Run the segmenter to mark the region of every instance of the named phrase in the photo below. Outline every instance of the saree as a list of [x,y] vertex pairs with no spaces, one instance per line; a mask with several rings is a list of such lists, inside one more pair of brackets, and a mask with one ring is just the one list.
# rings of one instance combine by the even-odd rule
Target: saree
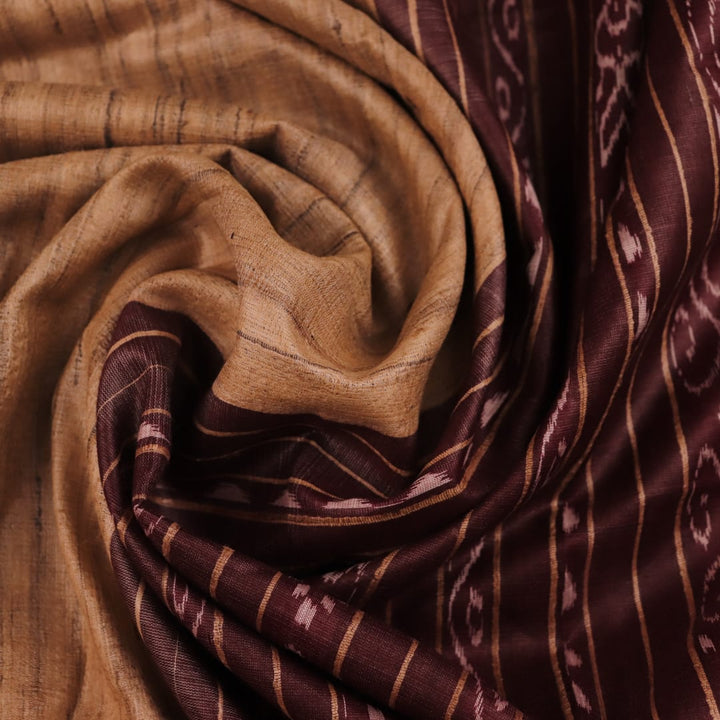
[[715,0],[481,0],[0,0],[0,716],[11,718],[143,718],[343,720],[720,719],[720,245],[718,241],[720,97],[720,10]]

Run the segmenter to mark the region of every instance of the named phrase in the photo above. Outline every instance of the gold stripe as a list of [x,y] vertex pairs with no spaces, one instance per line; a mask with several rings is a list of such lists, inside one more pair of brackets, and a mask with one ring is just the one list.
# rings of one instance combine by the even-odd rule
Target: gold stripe
[[534,452],[534,445],[536,440],[537,430],[536,430],[531,438],[526,451],[525,460],[525,473],[524,482],[521,494],[516,503],[514,509],[516,509],[522,502],[525,498],[530,487],[532,481],[534,462],[533,458]]
[[599,674],[589,604],[589,579],[595,540],[595,530],[593,513],[594,505],[594,486],[590,460],[586,466],[586,483],[588,494],[587,521],[587,548],[586,561],[583,576],[583,616],[588,645],[588,649],[594,685],[599,707],[601,720],[606,720],[607,717]]
[[224,694],[221,686],[219,681],[217,685],[218,691],[218,705],[217,720],[223,720],[224,716]]
[[162,414],[172,418],[172,413],[164,408],[153,407],[145,410],[142,414],[142,417],[153,414]]
[[103,489],[109,477],[117,467],[124,451],[128,444],[137,438],[137,433],[132,433],[122,444],[120,450],[117,455],[108,466],[103,474],[101,482]]
[[119,340],[110,347],[107,353],[107,357],[113,354],[116,350],[132,340],[145,337],[160,337],[169,339],[173,341],[178,345],[181,345],[181,339],[176,335],[167,331],[153,330],[148,330],[144,331],[137,331],[126,336]]
[[103,489],[107,480],[112,473],[117,467],[121,458],[123,450],[121,450],[118,454],[108,466],[106,470],[103,474],[101,482]]
[[631,165],[629,155],[626,158],[626,172],[629,188],[639,217],[645,234],[651,257],[655,279],[655,290],[652,308],[650,315],[654,316],[656,310],[660,292],[661,283],[659,262],[653,233],[646,214],[645,208],[636,185]]
[[485,338],[495,331],[498,327],[502,327],[504,320],[504,314],[494,320],[479,333],[473,344],[472,350],[474,351],[478,344]]
[[329,693],[330,691],[331,711],[331,720],[339,720],[339,711],[337,691],[336,690],[332,683],[328,683]]
[[416,54],[421,61],[425,62],[419,25],[417,6],[417,0],[408,0],[408,10],[411,33],[415,49]]
[[676,509],[674,528],[674,539],[677,562],[688,609],[688,630],[686,642],[689,656],[705,696],[708,707],[713,720],[720,720],[720,712],[703,666],[695,647],[693,634],[696,618],[695,602],[683,547],[681,526],[682,510],[686,502],[689,488],[689,459],[686,441],[681,423],[678,404],[668,362],[668,330],[671,317],[669,313],[662,337],[662,370],[671,405],[676,441],[680,451],[682,470],[682,493]]
[[239,480],[261,484],[279,486],[300,485],[308,488],[318,493],[336,500],[342,499],[341,497],[327,491],[302,478],[293,476],[285,478],[279,478],[251,475],[239,473],[218,473],[209,476],[213,478],[221,478]]
[[161,581],[161,585],[163,600],[166,606],[169,607],[169,601],[167,591],[168,582],[169,578],[169,572],[167,566],[163,570]]
[[445,574],[444,567],[440,566],[437,571],[436,615],[436,627],[435,631],[436,637],[436,642],[435,646],[438,653],[442,653],[443,641],[443,616],[444,594],[444,584]]
[[259,634],[261,631],[262,623],[265,611],[273,591],[282,574],[279,570],[274,575],[268,584],[258,609],[256,620],[256,629]]
[[457,683],[451,699],[448,705],[444,716],[444,720],[451,720],[453,714],[457,706],[462,691],[465,685],[469,675],[468,671],[463,671]]
[[163,539],[162,544],[162,553],[163,557],[167,560],[169,559],[169,554],[171,545],[180,528],[177,522],[173,522],[168,528]]
[[670,145],[680,180],[683,197],[686,221],[686,252],[681,275],[685,268],[689,255],[691,245],[692,223],[692,217],[688,190],[684,170],[676,140],[663,110],[655,89],[650,73],[649,67],[646,63],[646,73],[648,85],[655,108]]
[[408,667],[413,657],[418,646],[418,642],[413,640],[398,673],[391,692],[388,704],[391,709],[394,709],[398,695],[407,672]]
[[467,447],[471,443],[471,439],[467,439],[451,447],[435,456],[426,462],[422,469],[420,474],[424,473],[428,468],[449,456]]
[[446,562],[453,558],[459,549],[464,540],[465,539],[469,523],[473,510],[470,510],[464,517],[462,522],[459,528],[457,537],[454,545],[446,561]]
[[373,594],[378,586],[388,568],[400,550],[398,548],[387,555],[376,569],[373,575],[373,578],[364,595],[362,600],[362,604],[365,605]]
[[380,451],[364,438],[360,435],[350,430],[344,430],[349,434],[362,443],[376,455],[386,466],[399,475],[403,477],[408,477],[412,475],[412,471],[399,468],[389,461]]
[[125,546],[125,537],[127,528],[133,517],[133,511],[131,507],[130,509],[126,510],[118,521],[116,527],[120,541]]
[[443,4],[446,20],[451,37],[454,52],[455,56],[458,74],[459,87],[462,105],[466,116],[468,113],[468,101],[465,72],[461,54],[449,10],[447,0],[443,0]]
[[456,408],[471,395],[490,384],[496,378],[503,367],[506,360],[509,355],[509,348],[503,354],[496,365],[491,374],[481,381],[467,390],[461,398],[456,403]]
[[577,348],[577,375],[579,399],[580,399],[579,416],[576,431],[570,446],[566,451],[565,456],[569,457],[577,445],[583,430],[586,417],[587,407],[587,377],[584,354],[584,326],[585,316],[583,315],[580,322],[578,343]]
[[145,583],[144,579],[140,581],[136,594],[134,605],[135,623],[141,638],[144,640],[141,623],[141,615],[142,603],[145,591]]
[[[633,597],[639,622],[648,671],[650,712],[653,720],[659,720],[655,698],[655,688],[654,665],[647,624],[643,606],[639,580],[638,563],[640,545],[644,526],[646,498],[642,476],[639,451],[632,414],[631,400],[639,364],[635,366],[630,382],[626,402],[626,423],[631,443],[638,501],[638,517],[633,549],[631,567],[633,590]],[[636,185],[630,161],[629,155],[626,159],[626,173],[631,194],[646,237],[651,256],[655,278],[655,288],[651,316],[655,315],[660,289],[660,269],[653,234],[641,199]]]
[[215,648],[218,659],[227,667],[228,665],[226,656],[223,648],[224,636],[224,619],[221,613],[217,609],[214,611],[213,624],[213,644]]
[[703,105],[710,139],[713,164],[714,191],[713,208],[713,218],[710,228],[714,228],[717,217],[719,196],[719,183],[718,158],[716,140],[711,113],[708,94],[697,67],[692,49],[673,0],[668,0],[670,12],[677,31],[687,56],[689,65],[694,76]]
[[112,401],[118,396],[138,382],[149,372],[154,369],[162,369],[170,371],[170,367],[157,363],[150,365],[135,378],[117,391],[107,399],[99,406],[96,415],[100,413],[106,405]]
[[195,417],[192,422],[197,429],[204,434],[214,437],[228,438],[255,435],[265,431],[266,429],[264,428],[247,431],[219,431],[210,429],[203,425]]
[[348,627],[345,632],[338,648],[333,667],[333,674],[339,678],[342,665],[346,656],[353,638],[361,622],[364,615],[363,611],[359,610],[354,614]]
[[196,461],[203,462],[215,461],[225,459],[265,444],[285,442],[292,442],[308,444],[319,452],[344,472],[373,493],[384,500],[388,497],[337,459],[315,441],[301,436],[285,436],[283,437],[271,438],[258,442],[251,448],[243,448],[219,455],[210,457],[196,458]]
[[[682,474],[682,490],[675,517],[674,536],[676,558],[688,609],[689,626],[686,641],[688,654],[706,698],[706,702],[713,720],[720,720],[720,712],[703,666],[695,647],[693,633],[696,616],[695,602],[683,548],[681,527],[682,509],[686,501],[689,488],[689,460],[687,446],[681,423],[678,404],[668,362],[668,333],[671,314],[669,313],[663,330],[661,358],[663,375],[671,405],[675,434],[681,458]],[[651,80],[649,69],[646,65],[648,82],[655,107],[672,148],[673,154],[680,177],[686,216],[687,232],[685,261],[681,273],[685,270],[691,246],[691,212],[684,172],[676,142],[663,111]]]
[[513,394],[510,400],[506,402],[496,418],[492,429],[481,446],[469,462],[462,479],[458,486],[461,493],[466,487],[490,444],[493,442],[496,433],[502,421],[519,395],[527,375],[530,364],[529,358],[531,357],[547,296],[554,265],[552,249],[549,247],[547,262],[539,299],[533,318],[528,346],[527,359]]
[[276,648],[273,646],[272,651],[273,679],[273,687],[278,705],[284,714],[288,717],[290,717],[290,715],[285,704],[282,691],[281,662]]
[[500,613],[501,591],[501,558],[502,522],[496,528],[494,532],[493,555],[493,600],[491,640],[493,672],[497,691],[502,698],[506,696],[501,667],[500,650]]
[[222,550],[214,566],[211,576],[209,588],[209,593],[212,598],[215,599],[215,595],[221,575],[226,565],[233,553],[233,550],[226,546],[223,546]]
[[166,446],[158,444],[147,444],[137,448],[135,454],[136,458],[145,454],[160,454],[168,460],[170,459],[170,451]]
[[632,416],[631,401],[638,365],[636,366],[630,381],[626,402],[626,423],[632,449],[634,469],[638,499],[638,517],[632,555],[631,568],[634,602],[639,622],[648,671],[650,709],[653,720],[659,720],[655,700],[655,689],[654,666],[648,630],[644,611],[639,583],[638,568],[638,558],[641,539],[644,526],[646,498],[642,477],[638,445]]
[[634,335],[634,321],[630,297],[618,256],[612,225],[612,212],[608,212],[606,223],[606,239],[623,297],[623,302],[626,314],[626,321],[628,329],[628,337],[625,355],[616,381],[605,409],[582,455],[569,471],[568,476],[572,477],[577,473],[589,455],[602,428],[624,377],[630,357]]

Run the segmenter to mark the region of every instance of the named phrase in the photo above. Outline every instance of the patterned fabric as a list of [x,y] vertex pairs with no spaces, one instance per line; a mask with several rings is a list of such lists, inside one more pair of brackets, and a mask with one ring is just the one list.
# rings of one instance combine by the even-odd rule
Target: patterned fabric
[[714,0],[481,0],[84,0],[0,0],[0,615],[0,715],[16,718],[290,718],[297,720],[720,719],[720,167],[720,9]]

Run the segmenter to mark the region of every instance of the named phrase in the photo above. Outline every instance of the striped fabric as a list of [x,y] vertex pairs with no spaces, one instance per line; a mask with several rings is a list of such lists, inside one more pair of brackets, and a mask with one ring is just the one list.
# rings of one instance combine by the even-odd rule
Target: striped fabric
[[0,662],[0,718],[138,718],[345,720],[720,720],[720,167],[720,8],[714,0],[216,0],[0,0]]

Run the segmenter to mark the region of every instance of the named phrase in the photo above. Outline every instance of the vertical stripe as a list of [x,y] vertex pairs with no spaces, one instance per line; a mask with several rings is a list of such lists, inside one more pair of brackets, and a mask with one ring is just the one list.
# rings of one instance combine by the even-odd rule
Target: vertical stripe
[[494,440],[497,430],[523,389],[529,370],[535,342],[542,317],[553,271],[554,263],[552,249],[549,245],[546,267],[537,306],[535,310],[526,352],[526,359],[512,395],[505,403],[493,422],[493,426],[480,447],[477,449],[467,465],[461,481],[457,487],[464,489],[470,481],[487,449]]
[[447,0],[443,0],[443,5],[447,24],[451,37],[457,67],[460,96],[463,109],[466,115],[468,114],[468,101],[465,72],[464,66],[457,39],[450,14]]
[[209,594],[214,600],[216,593],[218,584],[223,571],[234,551],[226,546],[224,546],[216,562],[212,572],[209,587]]
[[224,618],[220,611],[216,609],[214,612],[213,623],[213,634],[212,638],[218,659],[226,666],[228,666],[227,659],[225,654],[223,645],[224,641]]
[[645,208],[636,185],[631,165],[629,155],[626,159],[626,173],[629,187],[634,204],[642,225],[646,238],[652,262],[655,281],[655,290],[650,318],[654,316],[657,307],[661,286],[660,269],[656,246],[654,240],[654,236],[646,214]]
[[331,716],[331,720],[339,720],[339,709],[337,693],[336,689],[332,683],[328,683],[328,686],[330,694]]
[[[653,720],[659,720],[655,697],[655,687],[654,664],[648,629],[642,601],[638,566],[640,545],[644,528],[646,497],[641,469],[639,451],[632,413],[632,396],[639,364],[634,369],[629,385],[626,403],[626,422],[632,450],[634,471],[638,501],[638,516],[632,554],[631,569],[634,602],[639,623],[648,672],[650,714]],[[655,279],[654,298],[650,317],[654,317],[660,292],[660,269],[653,234],[635,182],[629,157],[626,157],[626,173],[632,198],[643,228],[651,256]]]
[[520,505],[525,498],[532,482],[533,475],[534,461],[533,457],[534,453],[534,449],[537,433],[537,428],[529,441],[525,456],[525,468],[523,488],[514,508],[515,509]]
[[717,217],[718,211],[720,172],[718,166],[718,159],[716,138],[712,118],[708,94],[697,67],[694,55],[687,36],[677,11],[674,0],[667,0],[671,15],[676,29],[680,38],[688,59],[688,63],[692,72],[701,97],[710,139],[711,153],[713,164],[713,179],[714,183],[712,228],[714,227]]
[[167,560],[169,560],[170,549],[172,542],[180,529],[179,523],[173,522],[168,528],[163,538],[162,543],[161,550],[163,557]]
[[224,720],[224,694],[221,686],[218,681],[217,688],[218,692],[217,707],[217,720]]
[[628,336],[624,358],[608,402],[598,423],[581,457],[573,466],[569,473],[571,476],[576,474],[589,455],[609,413],[625,374],[631,354],[632,344],[634,337],[634,320],[630,296],[620,263],[614,236],[612,224],[612,209],[607,215],[606,222],[606,239],[623,297],[623,303],[626,315],[627,334]]
[[359,610],[354,614],[346,631],[339,645],[333,667],[333,674],[339,678],[343,663],[348,651],[353,638],[364,615],[363,611]]
[[588,502],[587,513],[587,551],[583,579],[583,616],[594,686],[598,702],[601,720],[606,720],[607,717],[599,674],[589,604],[589,582],[595,539],[595,531],[593,511],[594,507],[594,485],[590,460],[586,466],[586,481]]
[[258,633],[261,632],[262,623],[265,611],[273,591],[282,574],[279,570],[274,575],[268,584],[258,609],[256,620],[256,629]]
[[626,423],[632,449],[634,470],[638,500],[638,516],[632,554],[631,569],[634,602],[639,623],[648,672],[650,712],[653,720],[659,720],[655,700],[654,666],[648,630],[641,595],[638,572],[638,563],[639,549],[644,526],[646,497],[642,478],[637,440],[632,417],[631,399],[637,370],[640,365],[636,365],[630,381],[626,402]]
[[118,521],[116,527],[119,539],[124,546],[125,544],[125,537],[128,526],[132,519],[134,514],[132,508],[127,509]]
[[390,695],[388,704],[390,708],[394,709],[398,695],[402,686],[409,665],[413,657],[418,646],[418,642],[413,640],[407,653],[399,670]]
[[587,377],[584,354],[584,332],[585,316],[583,315],[580,320],[579,334],[577,348],[577,376],[579,400],[579,413],[576,431],[568,449],[563,457],[569,458],[576,447],[583,431],[586,418],[588,390]]
[[282,671],[280,658],[276,648],[273,646],[271,653],[272,657],[273,675],[273,687],[277,703],[282,712],[288,717],[290,716],[284,701],[282,689]]
[[141,613],[146,584],[144,580],[141,580],[136,593],[134,605],[134,609],[135,623],[141,637],[144,641],[144,638],[141,623]]
[[415,49],[415,53],[422,62],[425,62],[421,37],[418,19],[417,0],[408,0],[407,4],[411,33]]
[[167,591],[168,586],[169,572],[167,567],[164,567],[161,582],[162,597],[166,606],[169,607],[169,601]]
[[468,671],[463,671],[459,678],[448,706],[444,715],[444,720],[451,720],[458,703],[462,691],[467,681],[469,675]]
[[705,696],[707,705],[713,720],[720,720],[720,712],[703,666],[697,652],[693,633],[696,619],[696,606],[683,546],[681,521],[683,508],[686,502],[689,489],[689,459],[687,445],[680,418],[678,403],[668,362],[668,330],[671,315],[669,313],[662,337],[662,371],[671,405],[673,422],[676,440],[680,452],[682,471],[682,491],[675,513],[674,536],[676,558],[688,610],[687,651]]
[[[680,454],[682,471],[682,489],[675,516],[674,537],[676,559],[688,610],[688,629],[686,641],[687,651],[699,682],[703,690],[708,708],[713,720],[720,720],[720,711],[696,648],[693,634],[696,617],[695,601],[683,548],[681,523],[683,507],[686,501],[689,488],[689,459],[686,441],[681,423],[677,399],[668,361],[668,331],[672,313],[668,313],[662,336],[661,364],[664,379],[671,406],[675,436]],[[692,220],[687,185],[678,147],[653,85],[648,65],[646,65],[648,84],[655,107],[671,146],[680,179],[686,215],[686,246],[685,259],[681,273],[685,271],[691,246]]]
[[692,217],[689,196],[685,174],[676,140],[675,138],[656,92],[650,73],[649,65],[646,64],[646,74],[648,83],[648,87],[656,110],[667,138],[670,144],[677,171],[679,175],[684,205],[686,224],[686,247],[685,258],[681,274],[684,272],[690,252],[692,231]]
[[387,555],[376,569],[373,575],[373,578],[364,595],[362,601],[362,605],[365,605],[373,595],[388,568],[400,550],[398,548]]
[[500,653],[500,613],[501,591],[501,558],[502,524],[498,524],[494,532],[493,553],[493,602],[491,640],[493,673],[497,690],[502,698],[506,695],[501,668]]

